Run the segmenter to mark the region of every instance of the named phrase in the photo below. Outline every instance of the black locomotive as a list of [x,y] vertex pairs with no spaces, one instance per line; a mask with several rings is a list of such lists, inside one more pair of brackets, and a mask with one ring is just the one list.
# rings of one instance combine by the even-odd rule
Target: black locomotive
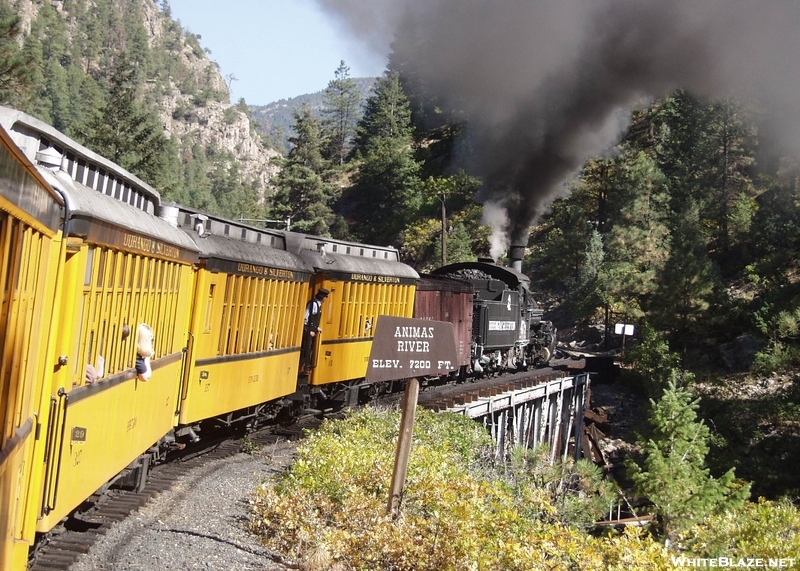
[[555,353],[556,329],[551,322],[542,320],[543,312],[530,290],[530,279],[515,268],[498,265],[490,259],[482,259],[476,262],[465,262],[448,265],[435,270],[431,274],[468,282],[472,286],[473,298],[471,337],[471,367],[474,374],[511,369],[521,369],[533,365],[547,364]]

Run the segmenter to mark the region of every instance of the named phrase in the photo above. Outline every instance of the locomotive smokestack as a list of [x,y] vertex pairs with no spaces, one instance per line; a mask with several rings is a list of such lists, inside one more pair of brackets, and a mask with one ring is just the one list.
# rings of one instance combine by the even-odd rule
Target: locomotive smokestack
[[509,249],[509,262],[512,268],[520,272],[522,271],[522,261],[524,256],[525,250],[525,246],[519,245],[512,245]]

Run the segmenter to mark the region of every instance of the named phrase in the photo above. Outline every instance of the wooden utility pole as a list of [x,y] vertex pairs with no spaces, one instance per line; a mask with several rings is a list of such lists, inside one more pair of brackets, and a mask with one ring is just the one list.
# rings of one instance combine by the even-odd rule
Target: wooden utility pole
[[441,244],[442,252],[442,264],[443,266],[447,264],[447,233],[446,210],[446,194],[443,189],[441,199],[442,205],[441,215],[442,233]]
[[396,450],[394,467],[388,500],[387,513],[394,517],[398,515],[405,482],[411,445],[419,390],[419,382],[417,378],[410,378],[406,380],[399,434]]

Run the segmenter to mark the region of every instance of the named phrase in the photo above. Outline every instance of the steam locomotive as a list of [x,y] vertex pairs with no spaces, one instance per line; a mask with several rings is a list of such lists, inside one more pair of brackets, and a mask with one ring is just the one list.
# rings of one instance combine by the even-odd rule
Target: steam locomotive
[[[554,353],[555,333],[530,293],[528,279],[520,271],[485,261],[443,267],[426,277],[400,261],[397,249],[256,227],[163,201],[157,191],[133,175],[29,115],[0,106],[0,346],[0,427],[0,569],[25,570],[37,533],[49,532],[89,497],[115,483],[142,487],[150,464],[162,460],[169,451],[201,437],[204,427],[242,425],[277,419],[289,420],[302,412],[352,404],[388,387],[364,383],[375,327],[380,315],[453,322],[459,359],[457,377],[546,363]],[[321,332],[315,339],[315,361],[301,368],[301,345],[306,304],[321,287],[331,292],[322,307]],[[151,334],[147,359],[150,375],[139,374],[140,348],[131,332],[144,325]]]

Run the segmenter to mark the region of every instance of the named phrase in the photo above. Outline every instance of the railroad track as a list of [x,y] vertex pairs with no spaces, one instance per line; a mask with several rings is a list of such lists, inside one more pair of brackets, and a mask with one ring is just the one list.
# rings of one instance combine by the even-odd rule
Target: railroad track
[[[215,461],[231,457],[241,451],[243,437],[239,435],[208,439],[200,446],[177,453],[170,462],[152,467],[143,490],[139,492],[121,489],[114,489],[91,498],[64,522],[53,530],[39,542],[35,553],[28,566],[28,571],[67,571],[80,555],[88,552],[98,539],[107,533],[113,525],[135,513],[155,497],[170,489],[190,471]],[[301,440],[305,431],[319,426],[321,420],[312,416],[300,418],[297,423],[287,427],[266,427],[247,434],[246,438],[260,447],[267,447],[283,441]]]

